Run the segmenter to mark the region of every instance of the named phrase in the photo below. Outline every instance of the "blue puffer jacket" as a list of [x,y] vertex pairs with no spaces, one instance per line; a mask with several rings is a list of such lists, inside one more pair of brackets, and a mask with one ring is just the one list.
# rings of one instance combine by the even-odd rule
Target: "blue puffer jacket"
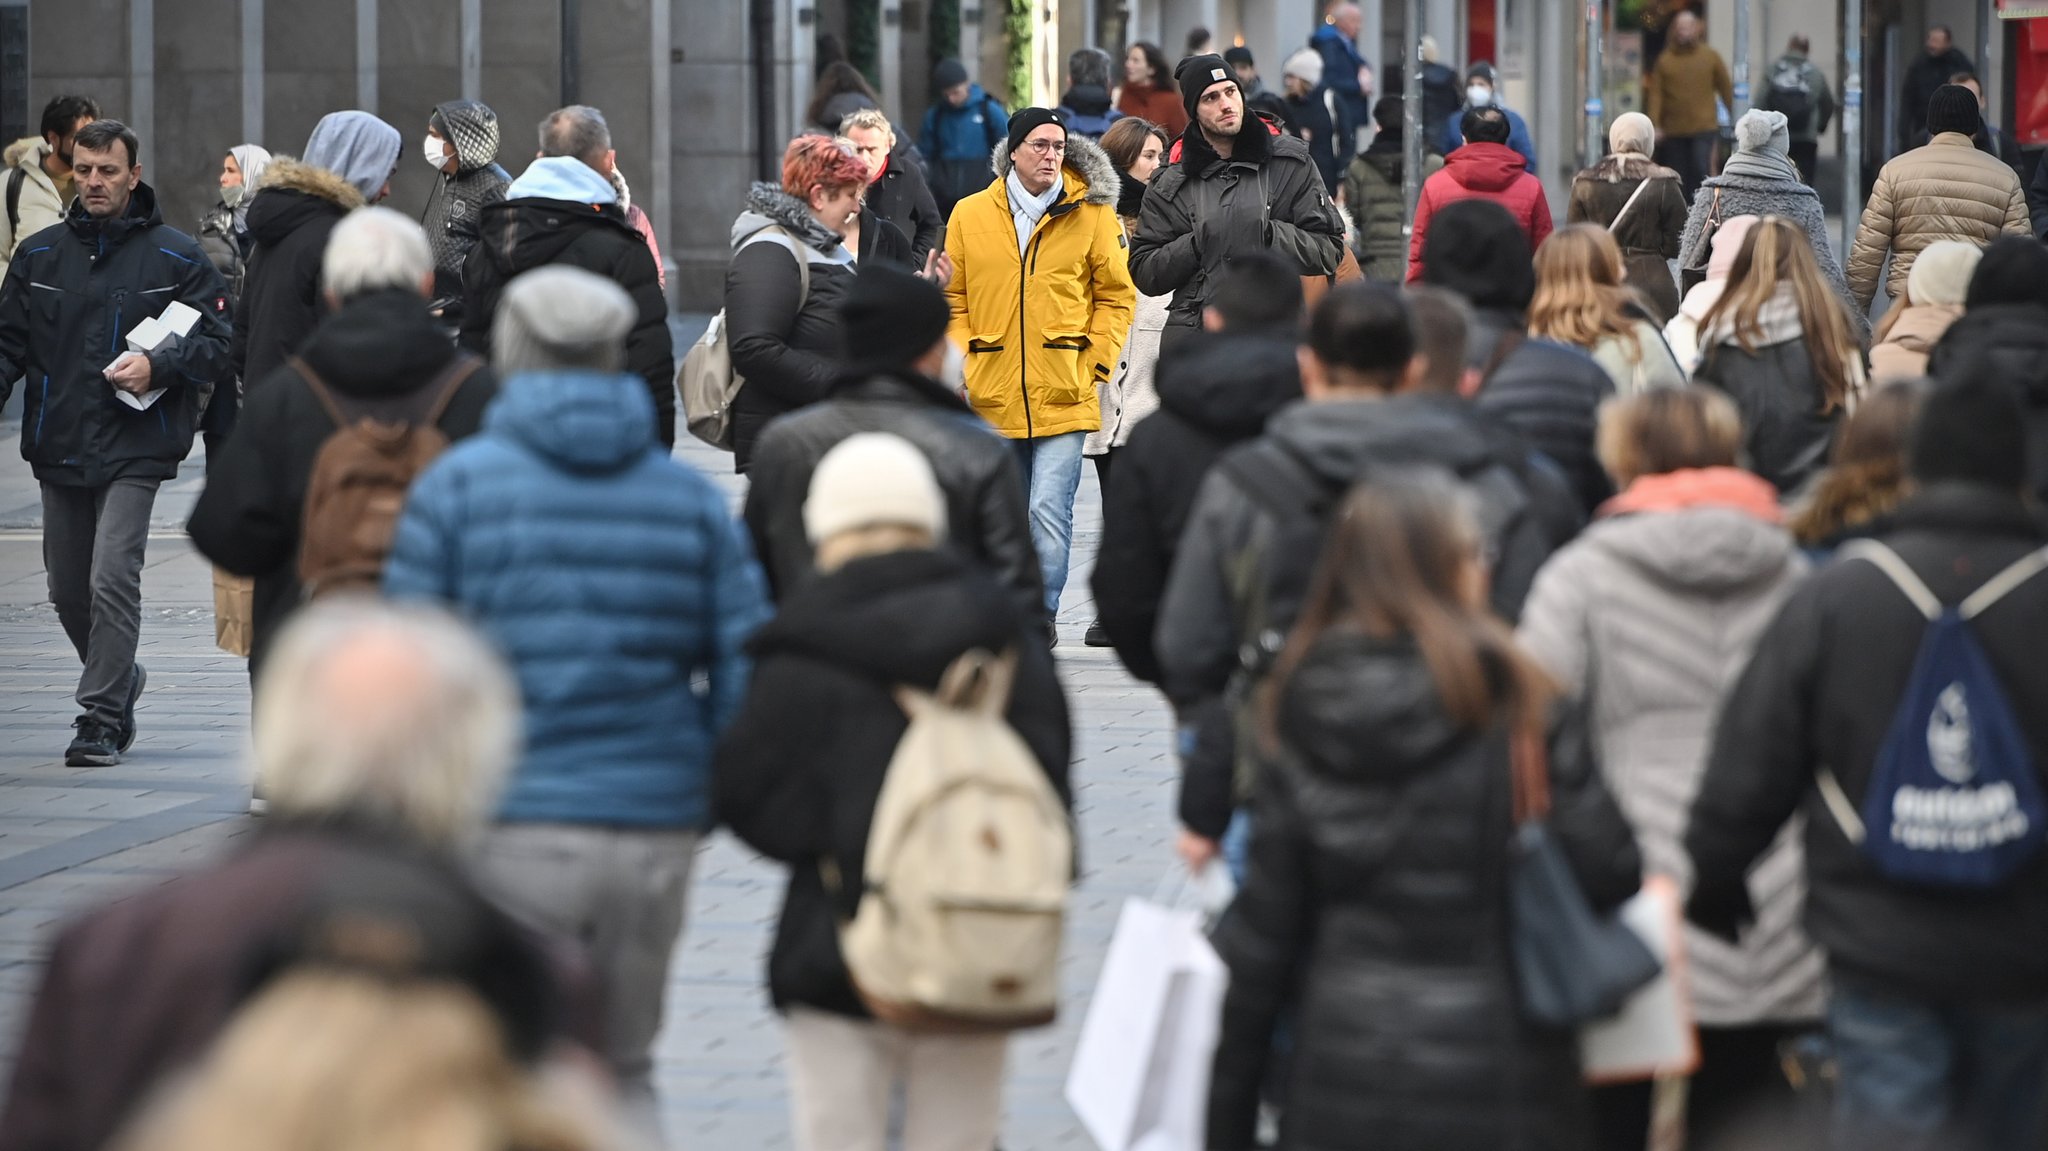
[[972,84],[965,103],[955,109],[940,98],[927,109],[918,141],[919,149],[928,161],[986,160],[996,145],[1005,140],[1008,128],[1008,115],[1003,106],[977,84]]
[[761,576],[722,495],[705,477],[654,450],[653,408],[643,381],[629,374],[525,374],[506,381],[480,434],[451,448],[415,481],[384,576],[387,595],[448,601],[488,633],[515,668],[524,699],[526,750],[499,815],[505,820],[696,829],[709,824],[708,785],[711,748],[742,700],[750,670],[741,648],[768,613]]

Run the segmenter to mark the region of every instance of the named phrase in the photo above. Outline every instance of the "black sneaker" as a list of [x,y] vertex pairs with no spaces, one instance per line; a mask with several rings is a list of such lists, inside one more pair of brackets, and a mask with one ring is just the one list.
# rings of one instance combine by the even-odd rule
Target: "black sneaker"
[[146,669],[138,663],[132,667],[130,688],[119,730],[118,750],[125,753],[134,741],[136,734],[135,709],[147,681]]
[[78,733],[66,751],[66,765],[74,767],[95,767],[114,766],[121,762],[119,742],[120,734],[116,726],[89,716],[81,716],[73,725]]
[[1084,646],[1091,648],[1108,648],[1113,646],[1112,642],[1105,629],[1098,620],[1090,624],[1084,635]]

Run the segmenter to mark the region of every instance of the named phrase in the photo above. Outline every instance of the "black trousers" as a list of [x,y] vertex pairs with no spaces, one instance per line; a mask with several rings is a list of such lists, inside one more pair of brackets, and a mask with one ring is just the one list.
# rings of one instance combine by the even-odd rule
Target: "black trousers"
[[1701,183],[1711,175],[1714,148],[1719,139],[1718,131],[1689,136],[1667,136],[1661,148],[1663,164],[1679,174],[1684,192],[1689,202],[1696,193]]
[[1810,187],[1814,187],[1817,167],[1818,141],[1795,141],[1790,144],[1790,158],[1799,171],[1803,182]]

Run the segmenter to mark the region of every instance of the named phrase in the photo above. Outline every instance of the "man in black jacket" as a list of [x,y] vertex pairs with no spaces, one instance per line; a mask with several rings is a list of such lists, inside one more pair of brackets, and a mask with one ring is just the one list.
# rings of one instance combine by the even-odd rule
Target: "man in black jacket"
[[840,125],[840,135],[853,143],[855,153],[866,163],[871,174],[865,202],[868,210],[894,226],[910,241],[909,270],[926,270],[929,254],[939,249],[944,223],[918,161],[911,156],[914,150],[900,147],[890,122],[880,110],[869,108],[850,113]]
[[[17,378],[26,378],[22,453],[41,485],[44,555],[51,601],[84,667],[75,698],[82,711],[65,760],[71,767],[116,765],[135,737],[134,709],[147,676],[135,659],[141,620],[141,575],[155,494],[189,452],[203,392],[231,381],[228,288],[193,238],[163,223],[154,190],[142,182],[135,134],[120,122],[99,119],[79,131],[73,141],[77,195],[64,221],[22,240],[0,286],[0,406]],[[186,335],[169,335],[146,352],[123,351],[124,341],[175,302],[199,313]]]
[[[452,441],[475,433],[497,388],[488,367],[457,351],[427,309],[437,270],[422,227],[394,211],[376,208],[353,213],[335,228],[322,261],[322,295],[331,312],[294,357],[317,376],[335,404],[349,417],[416,418],[432,407],[445,389],[455,389],[436,425]],[[304,507],[315,457],[337,429],[335,420],[297,366],[288,363],[250,390],[238,433],[230,439],[186,525],[196,548],[220,569],[255,580],[249,665],[253,684],[273,640],[303,600],[297,565]]]
[[1294,623],[1320,544],[1323,519],[1349,488],[1386,467],[1428,465],[1448,470],[1474,491],[1493,572],[1493,608],[1510,622],[1518,615],[1536,571],[1558,545],[1556,503],[1565,497],[1533,471],[1526,446],[1500,435],[1456,398],[1426,393],[1427,361],[1420,352],[1409,306],[1391,286],[1354,283],[1332,290],[1312,315],[1301,366],[1305,400],[1272,416],[1262,437],[1226,452],[1201,484],[1166,587],[1155,636],[1164,690],[1195,735],[1183,745],[1182,854],[1197,867],[1214,854],[1236,803],[1238,716],[1223,700],[1249,701]]
[[1901,97],[1899,123],[1901,151],[1907,150],[1925,129],[1929,105],[1935,91],[1950,82],[1954,75],[1976,70],[1969,57],[1954,46],[1951,28],[1937,23],[1928,29],[1925,39],[1925,51],[1914,59],[1907,71]]
[[1343,251],[1343,225],[1306,144],[1258,116],[1247,114],[1239,80],[1220,56],[1200,56],[1183,61],[1176,73],[1191,124],[1176,146],[1174,162],[1153,177],[1144,200],[1139,231],[1131,246],[1129,269],[1139,291],[1149,295],[1173,294],[1167,327],[1168,340],[1197,328],[1220,271],[1229,261],[1253,251],[1272,250],[1292,264],[1300,276],[1326,276],[1336,273]]
[[[1805,814],[1806,929],[1828,954],[1834,988],[1830,1022],[1839,1070],[1836,1107],[1839,1147],[1924,1147],[1938,1132],[1964,1151],[2041,1147],[2048,1107],[2048,853],[2037,852],[2001,885],[1948,889],[1889,880],[1857,841],[1889,844],[1890,828],[1862,825],[1868,796],[1930,622],[1876,562],[1861,557],[1838,560],[1796,590],[1764,636],[1727,701],[1684,841],[1697,876],[1687,915],[1699,926],[1729,937],[1753,914],[1746,872],[1796,812]],[[2027,462],[2017,400],[2001,380],[1981,375],[1943,383],[1925,400],[1909,451],[1915,492],[1898,508],[1881,540],[1942,605],[1955,607],[2017,561],[2048,546],[2048,532],[2021,498]],[[1965,624],[1986,656],[2038,776],[2048,764],[2048,664],[2039,653],[2048,629],[2048,575],[2035,572]],[[1924,718],[1908,727],[1940,765],[1962,753],[1961,774],[1946,766],[1960,831],[1986,788],[1967,788],[1984,730],[1958,706],[1941,732]]]
[[1302,298],[1300,278],[1278,257],[1258,252],[1234,262],[1223,274],[1204,312],[1204,328],[1163,353],[1155,377],[1161,408],[1134,428],[1126,446],[1118,451],[1118,481],[1105,489],[1102,538],[1091,582],[1099,620],[1124,666],[1136,678],[1156,685],[1162,677],[1153,641],[1160,605],[1185,525],[1204,477],[1224,450],[1261,434],[1269,417],[1302,396],[1296,355]]
[[878,266],[856,276],[840,309],[848,369],[827,400],[777,419],[757,442],[748,474],[751,480],[744,513],[757,555],[768,575],[772,594],[781,601],[814,572],[813,552],[801,515],[814,471],[826,452],[847,437],[860,432],[886,431],[907,439],[926,455],[947,498],[948,544],[983,565],[1014,594],[1031,619],[1044,616],[1043,584],[1014,453],[955,392],[937,381],[945,364],[950,310],[942,292],[925,278]]
[[460,344],[477,354],[486,354],[500,295],[513,277],[537,267],[560,264],[581,268],[611,279],[629,292],[639,311],[627,341],[627,370],[645,379],[655,405],[657,434],[664,447],[673,448],[675,437],[675,363],[659,271],[642,235],[628,221],[608,176],[616,161],[607,124],[598,109],[572,105],[550,114],[540,125],[541,156],[507,189],[506,200],[483,209],[478,240],[464,269],[464,313],[460,331]]

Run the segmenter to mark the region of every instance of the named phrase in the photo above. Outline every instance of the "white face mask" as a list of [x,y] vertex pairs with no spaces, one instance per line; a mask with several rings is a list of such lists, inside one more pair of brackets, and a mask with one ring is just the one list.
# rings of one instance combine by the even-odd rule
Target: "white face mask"
[[1490,87],[1482,84],[1474,84],[1467,87],[1468,103],[1473,107],[1485,107],[1491,105],[1493,98],[1493,92]]
[[430,135],[424,138],[423,155],[427,163],[436,170],[442,169],[448,160],[448,155],[445,142]]
[[239,205],[246,193],[246,186],[239,184],[220,189],[222,202],[231,208]]

